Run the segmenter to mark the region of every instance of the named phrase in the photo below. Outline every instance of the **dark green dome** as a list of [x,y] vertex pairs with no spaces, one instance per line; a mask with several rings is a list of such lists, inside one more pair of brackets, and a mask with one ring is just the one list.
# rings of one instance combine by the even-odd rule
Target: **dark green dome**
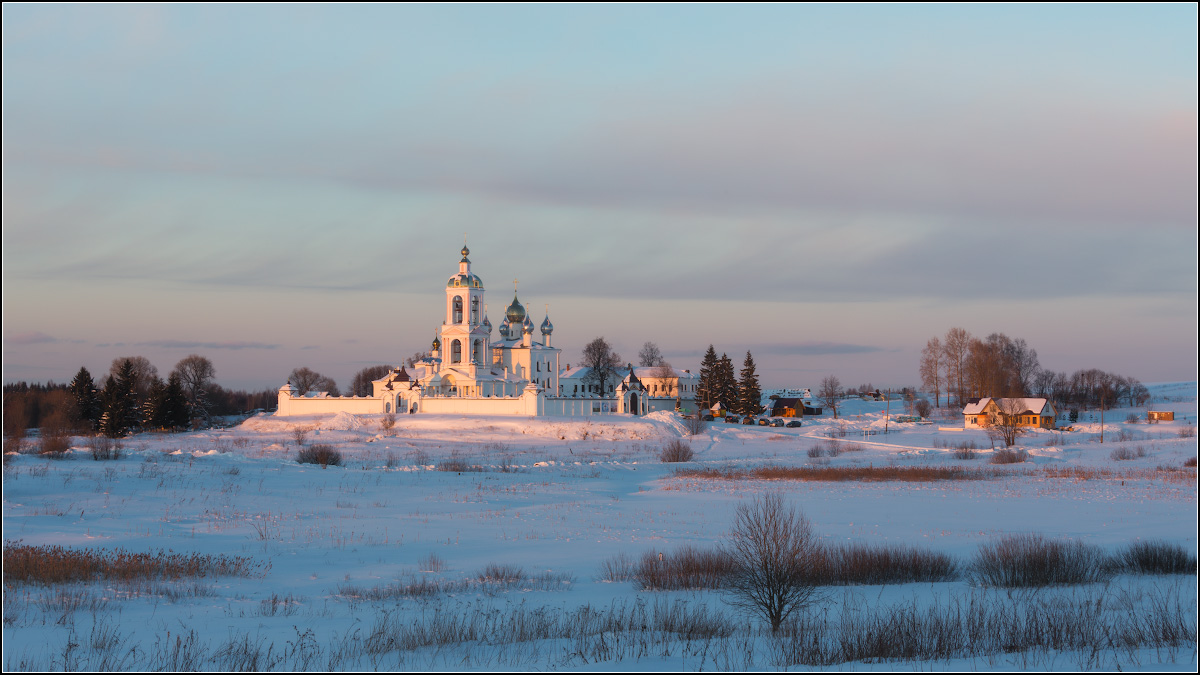
[[459,287],[484,288],[481,279],[476,275],[471,272],[466,274],[457,274],[451,277],[447,283],[447,287]]
[[524,308],[519,302],[515,294],[514,297],[514,301],[507,309],[505,315],[510,324],[521,324],[525,321],[526,313]]

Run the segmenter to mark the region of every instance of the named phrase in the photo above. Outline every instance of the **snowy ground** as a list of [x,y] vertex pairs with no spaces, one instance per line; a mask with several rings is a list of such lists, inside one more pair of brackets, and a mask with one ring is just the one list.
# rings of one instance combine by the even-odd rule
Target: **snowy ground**
[[[672,414],[565,419],[403,415],[389,434],[376,416],[255,417],[232,429],[176,435],[141,435],[125,441],[126,456],[116,461],[93,462],[81,439],[67,461],[24,455],[5,461],[3,526],[6,543],[249,556],[270,566],[257,578],[209,577],[140,588],[100,581],[54,588],[6,583],[4,594],[4,667],[11,669],[503,669],[633,670],[780,669],[790,665],[757,618],[734,613],[716,592],[649,592],[601,579],[602,563],[621,553],[635,557],[688,544],[710,547],[724,539],[738,501],[775,489],[803,510],[825,542],[909,543],[969,560],[979,546],[1005,534],[1034,532],[1115,550],[1137,540],[1167,540],[1197,551],[1196,470],[1177,470],[1197,453],[1196,438],[1179,435],[1196,421],[1196,383],[1153,385],[1151,409],[1176,411],[1175,423],[1127,424],[1124,418],[1147,408],[1109,411],[1102,445],[1098,415],[1086,412],[1073,433],[1036,432],[1019,440],[1031,457],[998,479],[927,483],[808,482],[679,478],[657,455],[664,442],[683,437],[697,454],[690,466],[725,468],[776,464],[989,466],[990,444],[983,432],[962,430],[960,416],[935,424],[884,424],[884,403],[847,401],[839,418],[808,418],[798,430],[718,424],[690,439]],[[1114,646],[969,655],[913,662],[832,664],[836,669],[1195,669],[1195,644],[1177,650]],[[551,617],[578,624],[582,606],[614,613],[690,608],[737,622],[737,634],[712,641],[675,633],[507,639],[515,622]],[[849,607],[926,606],[974,598],[1003,604],[1013,596],[956,582],[833,589],[813,612],[842,617]],[[1135,613],[1143,602],[1182,602],[1195,627],[1196,579],[1124,575],[1105,584],[1044,591],[1040,597],[1125,603]],[[372,599],[363,592],[418,580],[460,583],[492,563],[517,566],[543,580],[504,588],[475,584],[424,597]],[[297,429],[308,429],[303,442],[334,445],[346,458],[339,468],[296,464]],[[449,625],[479,627],[467,640],[424,638],[405,645],[380,645],[367,638],[416,628],[450,635]],[[1047,468],[1110,469],[1112,473],[1085,480],[1052,476]],[[981,452],[975,461],[953,459],[953,446],[973,440]],[[835,457],[809,458],[808,449],[819,442],[849,449]],[[479,471],[438,471],[450,459],[483,468]],[[1111,452],[1124,446],[1136,458],[1117,462]]]

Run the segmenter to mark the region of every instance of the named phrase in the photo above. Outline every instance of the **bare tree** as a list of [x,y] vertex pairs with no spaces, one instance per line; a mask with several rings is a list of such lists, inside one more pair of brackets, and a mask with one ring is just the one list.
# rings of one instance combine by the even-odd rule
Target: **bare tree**
[[203,418],[207,418],[208,408],[206,392],[215,375],[215,368],[210,360],[200,355],[192,354],[179,361],[172,372],[178,374],[188,400],[194,411]]
[[373,381],[382,378],[390,372],[393,367],[389,365],[378,365],[367,367],[356,373],[350,386],[349,396],[366,396],[368,397],[373,395]]
[[965,329],[955,327],[949,330],[946,335],[943,345],[948,391],[953,390],[956,396],[956,404],[961,407],[965,397],[965,364],[968,352],[971,336]]
[[292,370],[288,380],[296,391],[296,395],[302,396],[312,391],[326,391],[332,396],[338,396],[340,393],[334,380],[305,367]]
[[405,359],[404,365],[411,367],[418,362],[430,357],[431,351],[415,352],[413,355]]
[[832,409],[836,420],[838,416],[838,406],[840,402],[841,393],[841,386],[840,381],[837,377],[830,375],[822,380],[817,396],[827,408]]
[[932,337],[922,352],[919,371],[924,389],[935,394],[935,405],[940,409],[940,396],[943,386],[944,355],[941,342],[938,337]]
[[676,394],[675,388],[678,382],[678,376],[673,367],[666,361],[661,359],[652,372],[652,377],[659,380],[661,389],[660,393],[664,396],[670,396]]
[[608,393],[607,386],[608,382],[618,379],[617,374],[618,370],[622,365],[620,356],[612,350],[612,348],[603,337],[598,337],[586,345],[583,351],[581,364],[589,368],[589,372],[582,378],[585,383],[596,386],[600,396],[604,396]]
[[658,366],[663,362],[663,358],[659,348],[654,342],[648,341],[644,343],[638,355],[639,361],[639,366],[646,367],[651,367]]
[[1007,448],[1015,445],[1017,438],[1027,432],[1027,428],[1022,423],[1023,413],[1030,412],[1026,410],[1025,400],[1021,398],[1003,398],[994,400],[998,410],[989,416],[984,425],[991,439],[1002,441]]
[[730,535],[723,548],[733,563],[733,571],[728,587],[732,605],[758,613],[770,623],[773,632],[778,632],[781,625],[791,614],[815,601],[817,588],[812,569],[820,553],[820,546],[809,522],[799,511],[786,505],[779,493],[769,493],[748,503],[739,503]]

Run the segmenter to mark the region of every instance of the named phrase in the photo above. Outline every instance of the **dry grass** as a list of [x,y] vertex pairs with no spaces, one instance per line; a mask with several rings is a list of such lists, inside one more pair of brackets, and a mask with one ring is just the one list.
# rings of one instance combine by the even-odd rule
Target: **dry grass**
[[933,466],[841,467],[826,466],[810,467],[764,466],[752,469],[715,468],[695,469],[679,469],[674,473],[676,477],[730,480],[792,480],[826,482],[860,481],[865,482],[897,481],[902,482],[927,482],[951,480],[986,480],[1008,475],[1007,471]]
[[1184,467],[1195,468],[1197,467],[1197,457],[1192,457],[1187,459],[1184,463]]
[[262,565],[248,557],[201,554],[188,555],[159,551],[155,553],[135,553],[119,549],[109,551],[92,549],[71,550],[58,546],[30,546],[6,541],[3,553],[3,576],[6,583],[15,582],[51,584],[98,579],[127,581],[149,579],[215,576],[250,576],[262,572]]

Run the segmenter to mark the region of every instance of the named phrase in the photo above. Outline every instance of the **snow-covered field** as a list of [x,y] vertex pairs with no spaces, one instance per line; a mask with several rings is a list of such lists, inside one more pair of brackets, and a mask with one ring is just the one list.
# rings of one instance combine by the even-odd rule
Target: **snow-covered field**
[[[10,455],[4,466],[4,539],[11,544],[246,556],[262,567],[251,577],[205,577],[138,583],[98,581],[51,586],[4,584],[4,669],[277,669],[281,670],[472,669],[658,670],[811,668],[787,657],[799,637],[772,637],[759,618],[734,611],[717,591],[644,591],[629,581],[607,581],[603,571],[617,556],[672,551],[685,544],[709,549],[726,538],[738,502],[774,490],[802,509],[823,541],[901,544],[947,553],[967,564],[980,546],[1010,533],[1037,533],[1116,551],[1138,540],[1164,540],[1197,551],[1196,469],[1182,466],[1197,455],[1196,438],[1179,433],[1196,423],[1196,383],[1152,385],[1151,409],[1176,411],[1175,423],[1128,424],[1124,418],[1147,408],[1108,411],[1102,445],[1098,415],[1086,411],[1072,433],[1034,432],[1018,442],[1030,455],[1024,464],[990,466],[991,445],[983,431],[962,431],[960,416],[935,424],[884,424],[884,403],[847,401],[838,420],[811,417],[795,430],[714,423],[692,438],[670,413],[571,419],[409,415],[385,433],[377,416],[254,417],[234,428],[176,435],[141,435],[125,440],[123,458],[94,462],[81,438],[66,460]],[[1081,607],[1128,619],[1163,603],[1181,605],[1195,633],[1196,578],[1121,574],[1104,583],[1021,592],[975,587],[967,581],[831,588],[807,613],[808,618],[843,625],[858,613],[978,605],[1000,608]],[[1019,650],[977,644],[932,658],[825,664],[834,669],[1126,669],[1195,671],[1196,644],[1123,644],[1112,638],[1107,643]],[[1003,469],[1003,476],[982,480],[926,482],[812,482],[680,477],[657,456],[664,443],[683,437],[696,453],[688,467],[751,468],[767,464],[794,466],[944,466]],[[344,464],[327,468],[295,462],[299,443],[334,445]],[[521,568],[524,580],[478,581],[492,564]],[[975,460],[954,459],[954,447],[972,441],[979,450]],[[843,450],[834,457],[809,457],[817,444]],[[437,590],[417,596],[395,591],[411,583]],[[704,622],[728,622],[735,630],[704,631]],[[1132,460],[1112,458],[1123,447]]]

